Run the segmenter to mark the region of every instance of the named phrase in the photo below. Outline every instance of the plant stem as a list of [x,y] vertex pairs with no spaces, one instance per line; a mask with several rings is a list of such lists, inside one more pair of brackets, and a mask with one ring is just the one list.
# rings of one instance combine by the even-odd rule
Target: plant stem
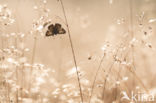
[[104,86],[102,95],[102,99],[104,102],[105,93],[105,89],[107,81],[107,77],[108,78],[113,66],[115,62],[114,60],[113,62],[109,68],[108,70],[109,70],[106,76],[104,81],[104,85],[102,86]]
[[[16,79],[16,85],[19,85],[19,82],[18,73],[19,75],[18,71],[18,67],[16,65],[16,77],[17,81]],[[19,99],[18,94],[19,92],[17,87],[16,89],[16,103],[19,103],[18,100]]]
[[91,91],[91,95],[89,99],[89,103],[91,103],[91,100],[93,93],[95,85],[95,82],[98,75],[98,73],[100,69],[105,56],[105,53],[104,53],[101,60],[95,75],[92,86]]
[[133,26],[133,0],[129,0],[129,4],[130,4],[129,8],[130,12],[129,10],[130,14],[130,29],[131,37],[133,38],[134,37]]
[[[133,28],[134,30],[133,25],[133,0],[130,0],[129,3],[129,8],[130,12],[129,10],[130,14],[130,28],[131,40],[134,38],[134,32]],[[131,51],[132,55],[131,53],[132,57],[132,64],[134,68],[135,71],[136,69],[134,61],[134,47],[132,43],[132,49]],[[133,74],[133,88],[135,85],[135,76]]]
[[[107,81],[107,77],[108,78],[110,73],[111,73],[113,66],[116,61],[114,59],[113,61],[108,69],[108,73],[107,73],[104,81],[104,85],[102,86],[104,86],[102,96],[103,103],[104,102],[105,94],[105,89]],[[114,57],[115,59],[118,53],[120,48],[121,48],[122,44],[122,42],[117,49],[116,53],[115,53]]]
[[79,85],[80,95],[81,99],[81,103],[83,103],[83,97],[81,85],[80,81],[79,72],[78,71],[76,59],[74,49],[71,37],[71,33],[70,32],[68,23],[67,19],[66,14],[62,0],[60,0],[61,6],[62,6],[62,10],[64,15],[65,21],[67,28],[67,30],[70,42],[72,53],[75,67],[77,75],[77,77]]
[[37,42],[37,37],[36,36],[38,35],[35,35],[34,39],[33,48],[32,54],[31,63],[30,73],[30,77],[29,88],[28,89],[30,94],[31,85],[32,77],[33,67],[35,55]]

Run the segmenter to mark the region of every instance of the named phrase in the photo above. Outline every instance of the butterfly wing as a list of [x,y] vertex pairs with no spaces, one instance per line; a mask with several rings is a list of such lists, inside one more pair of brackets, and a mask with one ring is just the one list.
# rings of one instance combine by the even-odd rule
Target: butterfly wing
[[56,22],[55,27],[57,34],[65,34],[66,33],[65,28],[64,30],[61,26],[61,24],[57,23]]
[[58,34],[65,34],[66,33],[65,29],[62,28],[58,30]]
[[54,29],[54,25],[52,24],[48,26],[48,30],[53,31]]
[[55,27],[57,28],[61,28],[61,24],[57,23],[55,23]]
[[52,24],[48,26],[48,29],[46,33],[46,36],[54,36],[54,25]]
[[54,34],[49,30],[47,30],[46,35],[47,36],[53,36]]

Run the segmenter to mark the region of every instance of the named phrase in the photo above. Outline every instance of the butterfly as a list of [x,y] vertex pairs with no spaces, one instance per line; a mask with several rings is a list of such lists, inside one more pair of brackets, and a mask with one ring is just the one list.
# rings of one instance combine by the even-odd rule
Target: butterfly
[[64,28],[62,28],[61,24],[57,23],[56,22],[54,26],[54,24],[49,25],[48,28],[47,32],[46,32],[45,36],[53,36],[59,34],[65,34],[66,32]]

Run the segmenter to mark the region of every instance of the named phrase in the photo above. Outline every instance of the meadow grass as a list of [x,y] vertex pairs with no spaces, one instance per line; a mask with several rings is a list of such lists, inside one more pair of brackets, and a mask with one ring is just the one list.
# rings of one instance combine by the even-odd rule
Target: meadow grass
[[[111,42],[106,42],[102,49],[102,53],[97,61],[98,54],[95,54],[95,58],[90,56],[87,61],[93,61],[94,58],[98,63],[93,68],[93,70],[88,70],[88,68],[83,68],[79,67],[79,61],[76,56],[76,52],[77,48],[74,44],[73,39],[74,35],[71,31],[70,26],[68,22],[68,13],[66,13],[66,8],[67,8],[64,4],[63,0],[58,0],[61,9],[64,17],[58,17],[65,25],[66,31],[66,35],[68,35],[68,40],[70,45],[70,49],[72,54],[72,60],[68,62],[70,65],[74,64],[73,68],[69,68],[62,73],[56,73],[57,70],[44,64],[36,62],[36,54],[38,47],[39,39],[44,38],[46,41],[45,32],[47,29],[47,25],[52,23],[49,10],[47,7],[47,0],[38,0],[39,6],[37,5],[37,1],[35,1],[35,8],[39,14],[38,18],[33,22],[33,26],[31,31],[26,34],[19,32],[19,26],[17,25],[18,33],[7,33],[7,27],[13,25],[14,21],[16,20],[12,15],[11,11],[7,5],[0,5],[0,23],[1,27],[0,34],[1,41],[0,58],[0,103],[125,103],[134,102],[130,97],[130,101],[129,99],[122,100],[122,93],[127,93],[129,96],[133,90],[135,93],[142,92],[150,95],[152,89],[156,87],[149,88],[148,81],[141,77],[142,73],[138,73],[140,70],[139,66],[138,66],[140,62],[145,61],[135,57],[139,50],[143,47],[149,52],[148,50],[155,51],[153,46],[148,39],[144,39],[144,37],[149,38],[147,33],[152,29],[152,27],[144,24],[144,18],[142,17],[139,18],[139,23],[137,26],[141,25],[141,31],[143,30],[143,35],[139,36],[135,31],[134,24],[134,13],[133,4],[136,3],[132,0],[129,0],[129,19],[128,30],[123,37],[119,38],[120,42],[119,43],[111,44]],[[26,48],[26,40],[29,36],[33,40],[32,49]],[[59,77],[65,77],[63,81],[59,81],[56,74],[63,74]],[[149,31],[144,31],[143,28],[142,27],[147,27]],[[85,66],[88,62],[83,61]],[[90,66],[92,66],[95,64],[91,63]],[[149,22],[154,22],[153,18],[152,21]],[[57,34],[54,38],[57,38]],[[149,81],[150,77],[147,77]]]

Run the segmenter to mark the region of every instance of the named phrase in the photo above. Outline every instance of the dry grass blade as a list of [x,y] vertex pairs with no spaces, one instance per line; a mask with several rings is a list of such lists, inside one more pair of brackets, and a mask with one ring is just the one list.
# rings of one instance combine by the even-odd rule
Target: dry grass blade
[[91,103],[91,101],[93,94],[95,85],[96,79],[98,75],[98,73],[101,68],[101,66],[105,56],[105,53],[104,53],[101,60],[100,59],[100,63],[96,72],[93,82],[91,89],[91,94],[89,99],[89,103]]
[[83,103],[83,95],[81,85],[79,74],[76,60],[74,49],[72,40],[70,32],[68,23],[67,19],[66,14],[62,0],[60,0],[60,4],[61,2],[62,9],[64,16],[67,28],[67,30],[70,42],[71,46],[72,53],[73,55],[74,63],[77,75],[77,77],[79,85],[80,92],[81,102]]

